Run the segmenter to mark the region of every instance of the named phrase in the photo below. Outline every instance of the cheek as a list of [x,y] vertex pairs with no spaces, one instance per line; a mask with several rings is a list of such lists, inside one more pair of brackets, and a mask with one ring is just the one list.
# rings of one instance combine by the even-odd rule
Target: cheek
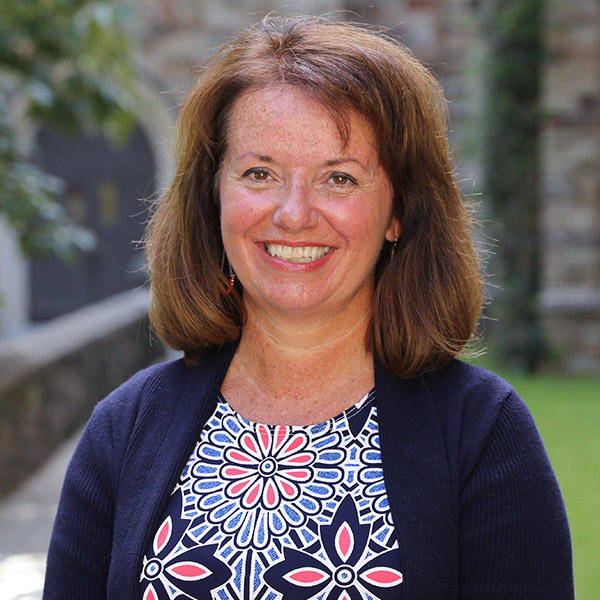
[[230,204],[228,205],[222,205],[221,212],[221,227],[224,235],[233,235],[245,231],[253,219],[252,210],[246,210],[242,207]]
[[383,238],[388,220],[387,215],[381,213],[381,207],[376,207],[371,203],[359,201],[352,206],[345,205],[339,210],[328,210],[327,219],[332,226],[351,243],[355,245],[359,244],[364,247],[379,247],[383,242]]
[[235,193],[231,190],[223,190],[221,197],[221,227],[224,237],[228,235],[244,233],[261,219],[265,211],[265,207],[258,203],[255,198],[251,198],[248,193],[241,192]]

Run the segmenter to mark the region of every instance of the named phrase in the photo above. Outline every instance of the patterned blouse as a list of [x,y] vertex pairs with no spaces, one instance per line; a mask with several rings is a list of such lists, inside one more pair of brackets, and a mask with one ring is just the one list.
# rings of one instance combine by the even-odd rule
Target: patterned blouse
[[224,600],[363,600],[396,598],[403,579],[396,536],[392,524],[382,470],[374,390],[338,416],[320,424],[307,426],[276,426],[254,423],[242,417],[220,396],[216,410],[206,424],[170,498],[152,542],[144,557],[141,578],[142,600],[203,599]]

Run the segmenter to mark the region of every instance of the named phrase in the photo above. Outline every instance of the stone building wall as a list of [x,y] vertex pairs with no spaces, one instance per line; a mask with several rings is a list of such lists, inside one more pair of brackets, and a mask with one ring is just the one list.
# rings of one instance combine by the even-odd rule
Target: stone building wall
[[319,1],[311,0],[291,0],[285,3],[265,0],[125,0],[134,13],[134,32],[141,44],[141,66],[146,75],[151,75],[165,93],[164,100],[172,105],[179,102],[193,79],[193,68],[202,63],[237,30],[258,20],[268,13],[279,14],[324,14],[341,10],[344,3],[340,0]]
[[565,367],[572,371],[600,372],[600,3],[595,0],[566,3],[554,0],[550,4],[548,36],[548,60],[545,78],[545,104],[547,115],[542,147],[542,194],[544,205],[542,228],[544,236],[544,268],[541,300],[547,332],[562,356]]

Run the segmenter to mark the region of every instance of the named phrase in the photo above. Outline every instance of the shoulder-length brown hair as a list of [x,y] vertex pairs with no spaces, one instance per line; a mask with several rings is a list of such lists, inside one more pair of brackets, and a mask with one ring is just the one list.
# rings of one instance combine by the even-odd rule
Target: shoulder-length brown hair
[[393,212],[402,222],[402,233],[394,253],[386,242],[377,265],[373,317],[367,341],[383,364],[398,376],[409,377],[444,365],[459,352],[471,336],[481,311],[481,286],[479,268],[470,234],[471,218],[463,203],[451,166],[446,136],[446,106],[442,90],[432,75],[404,46],[388,37],[360,26],[313,17],[267,18],[243,32],[211,58],[190,91],[178,117],[176,147],[176,174],[152,216],[146,238],[151,281],[151,320],[159,336],[172,347],[184,351],[188,363],[195,364],[206,346],[220,345],[239,336],[244,322],[240,282],[232,294],[225,294],[228,283],[220,229],[217,177],[226,144],[227,118],[233,102],[243,91],[279,83],[297,86],[324,104],[334,119],[344,141],[349,138],[343,113],[353,108],[374,126],[381,162],[394,187]]

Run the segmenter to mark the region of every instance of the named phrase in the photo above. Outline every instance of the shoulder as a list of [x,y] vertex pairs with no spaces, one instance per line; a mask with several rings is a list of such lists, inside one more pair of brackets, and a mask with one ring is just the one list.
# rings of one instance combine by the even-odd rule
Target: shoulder
[[94,447],[100,449],[109,449],[113,452],[124,451],[133,432],[144,419],[144,415],[156,405],[161,405],[165,411],[171,406],[179,395],[189,376],[190,369],[185,366],[183,359],[153,365],[137,372],[96,405],[87,425],[84,435],[88,437]]
[[178,392],[181,386],[189,374],[189,370],[181,359],[173,361],[158,363],[137,372],[113,391],[105,398],[98,403],[94,412],[100,414],[117,413],[122,417],[132,412],[137,412],[140,408],[140,401],[155,394],[160,394],[167,399]]
[[485,369],[468,364],[458,360],[454,360],[443,369],[423,374],[422,380],[428,391],[436,412],[440,418],[445,419],[450,415],[460,415],[464,419],[471,421],[479,421],[481,425],[494,423],[505,401],[511,396],[516,394],[512,386],[502,378],[494,373]]
[[160,427],[161,422],[165,428],[178,411],[189,409],[189,406],[182,406],[182,400],[189,388],[193,388],[193,402],[205,394],[205,388],[221,375],[228,365],[235,347],[232,343],[220,348],[209,348],[204,351],[198,365],[191,367],[186,365],[183,359],[156,364],[138,372],[117,388],[97,405],[87,427],[112,435],[111,445],[117,448],[127,443],[127,439],[135,433],[142,435],[149,426]]
[[437,395],[441,395],[449,401],[455,401],[486,398],[493,401],[508,395],[513,389],[509,383],[496,374],[483,368],[471,365],[459,360],[453,360],[444,368],[426,373],[422,377],[429,389]]
[[485,369],[454,360],[445,368],[423,375],[422,380],[427,388],[448,454],[454,464],[458,481],[462,482],[466,481],[489,443],[492,436],[513,437],[515,431],[520,431],[524,436],[522,444],[532,443],[542,448],[539,433],[532,416],[525,403],[510,384],[498,375]]
[[511,386],[499,376],[484,369],[454,360],[445,367],[410,379],[404,379],[393,376],[380,365],[376,363],[376,383],[382,435],[392,452],[399,451],[398,444],[403,440],[411,439],[413,445],[430,454],[435,447],[438,462],[448,465],[451,479],[459,486],[466,479],[481,455],[491,434],[499,422],[499,418],[506,404],[514,399],[519,409],[513,418],[531,420],[528,411]]

